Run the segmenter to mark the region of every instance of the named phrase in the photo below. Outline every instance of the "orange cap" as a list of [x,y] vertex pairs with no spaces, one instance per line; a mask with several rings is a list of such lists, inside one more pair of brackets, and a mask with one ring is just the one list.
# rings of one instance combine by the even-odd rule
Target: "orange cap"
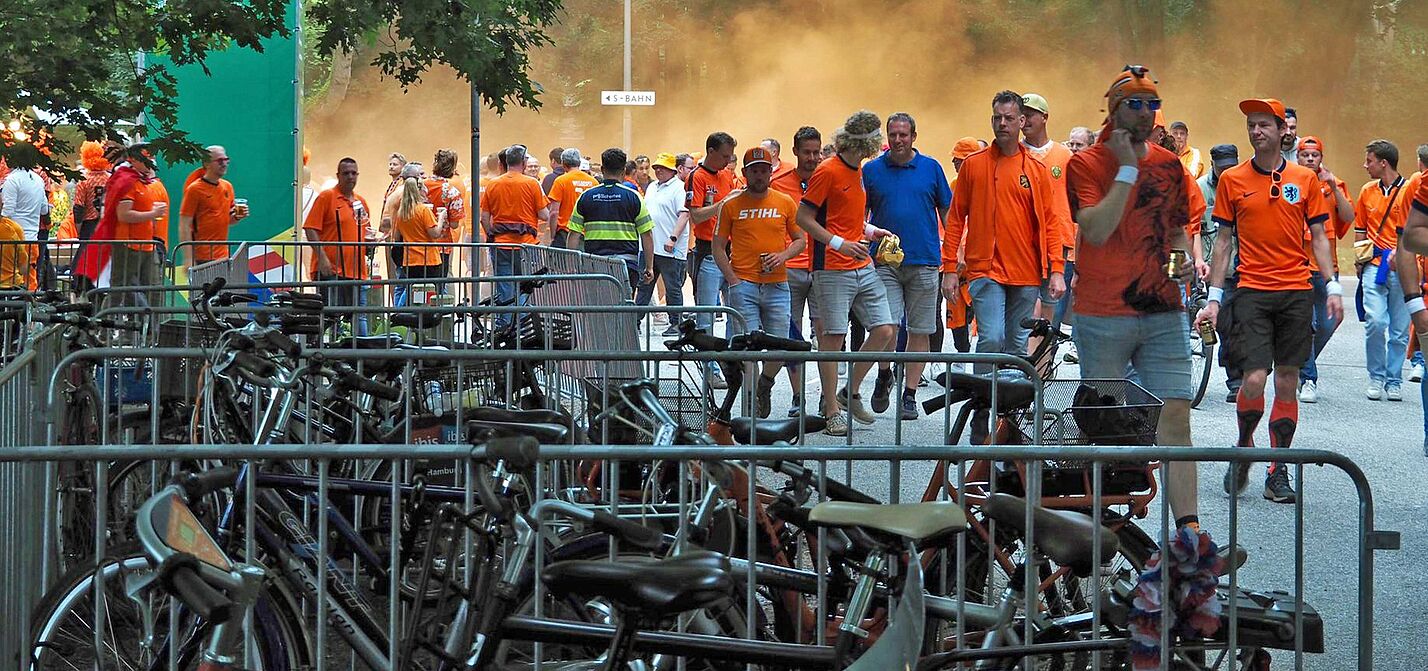
[[975,137],[968,136],[960,139],[954,144],[951,154],[954,159],[965,159],[972,154],[981,150],[981,145]]
[[1106,92],[1108,114],[1113,112],[1122,100],[1136,94],[1147,94],[1153,97],[1158,97],[1157,82],[1150,76],[1148,68],[1138,65],[1127,65],[1117,76]]
[[1246,116],[1257,113],[1269,114],[1282,121],[1286,120],[1285,108],[1282,102],[1276,99],[1250,99],[1244,100],[1239,103],[1239,108]]
[[1307,149],[1312,149],[1318,151],[1322,154],[1324,151],[1323,142],[1316,136],[1304,136],[1300,141],[1298,151],[1303,151]]
[[763,163],[772,166],[772,157],[768,150],[759,144],[750,148],[744,153],[742,163],[745,169],[757,163]]
[[1163,128],[1167,126],[1163,112],[1163,108],[1162,110],[1156,110],[1154,116],[1154,127]]

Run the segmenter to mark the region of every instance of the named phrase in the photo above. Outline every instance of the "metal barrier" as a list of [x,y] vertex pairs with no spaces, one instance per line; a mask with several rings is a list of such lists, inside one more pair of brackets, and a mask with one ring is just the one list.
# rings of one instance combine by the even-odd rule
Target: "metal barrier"
[[[821,496],[836,462],[846,462],[846,473],[853,475],[855,462],[887,464],[889,501],[897,501],[903,466],[926,460],[946,463],[944,486],[930,493],[938,500],[953,486],[964,506],[971,466],[978,461],[1023,463],[1026,498],[1039,501],[1047,463],[1082,462],[1088,470],[1090,510],[1100,510],[1113,493],[1104,490],[1117,464],[1159,462],[1158,474],[1163,483],[1168,461],[1269,462],[1333,465],[1349,475],[1358,496],[1358,669],[1373,668],[1373,550],[1396,547],[1396,534],[1374,528],[1373,498],[1364,475],[1347,457],[1317,450],[1162,447],[911,446],[875,440],[873,445],[854,445],[851,431],[844,446],[706,447],[577,444],[543,447],[537,479],[541,495],[561,495],[571,463],[581,460],[608,463],[599,490],[604,495],[587,503],[642,520],[677,519],[682,530],[702,492],[680,488],[678,505],[672,512],[619,499],[619,462],[665,460],[682,463],[716,459],[742,463],[749,473],[757,473],[759,461],[812,461]],[[391,504],[398,505],[405,474],[415,460],[457,460],[456,483],[467,506],[474,501],[469,474],[473,472],[470,459],[484,456],[466,446],[410,444],[401,445],[276,445],[257,447],[222,445],[169,446],[81,448],[59,446],[7,450],[0,460],[113,459],[226,459],[357,460],[398,460],[390,470]],[[540,350],[463,352],[323,350],[324,357],[357,362],[382,360],[455,362],[497,359],[509,362],[548,361],[555,357],[589,362],[602,372],[602,388],[609,394],[609,362],[701,362],[754,363],[771,357],[768,352],[684,353],[581,350],[555,353]],[[777,359],[800,363],[823,362],[930,361],[935,365],[976,362],[1030,369],[1022,359],[997,355],[779,352]],[[946,637],[963,650],[971,606],[961,600],[968,548],[960,539],[955,550],[957,588],[952,597],[928,597],[930,612],[955,626]],[[1303,599],[1304,485],[1301,477],[1300,505],[1296,506],[1295,586],[1292,609],[1300,623],[1308,608]],[[388,660],[398,658],[396,642],[404,631],[397,599],[397,579],[389,590]],[[135,351],[118,348],[76,352],[54,368],[57,380],[65,367],[78,361],[133,356]],[[745,577],[745,622],[755,622],[756,564],[746,561],[739,566]],[[1044,432],[1045,409],[1038,390],[1026,439],[1033,443],[1051,434]],[[1236,610],[1246,606],[1236,597],[1228,600],[1228,647],[1235,650],[1241,642]],[[750,505],[744,518],[746,548],[759,547],[760,520]],[[319,670],[325,665],[329,629],[324,618],[317,618],[315,647]],[[326,465],[318,464],[317,505],[324,505],[333,489]],[[318,556],[327,556],[329,548],[326,515],[316,515]],[[1240,533],[1236,499],[1231,499],[1227,542],[1233,547]],[[816,622],[825,622],[826,576],[819,571]],[[1016,649],[1025,654],[1053,654],[1070,649],[1042,644]],[[1101,630],[1092,624],[1092,640],[1082,650],[1096,657],[1112,651],[1095,645]],[[766,479],[746,477],[746,501],[754,501]],[[1305,631],[1293,631],[1296,664],[1302,667]],[[1170,528],[1168,506],[1160,506],[1160,537],[1167,538]],[[394,514],[388,534],[393,548],[403,532]],[[323,587],[315,599],[318,612],[324,612],[331,596]],[[1026,593],[1040,593],[1036,571],[1027,574]],[[1028,515],[1025,547],[1035,546],[1035,528]],[[1238,595],[1238,570],[1231,568],[1229,594]],[[1102,622],[1101,599],[1092,599],[1094,623]],[[1098,557],[1090,580],[1099,586],[1102,558]],[[824,628],[815,626],[814,646],[824,643]],[[197,350],[169,350],[169,356],[196,356]],[[943,413],[943,436],[951,424],[951,412]],[[545,561],[545,546],[537,545],[536,562]],[[1032,623],[1028,617],[1025,641],[1033,641]],[[894,435],[901,441],[903,421],[896,421]],[[954,554],[949,551],[940,566],[948,567]],[[397,566],[395,550],[387,569]],[[53,385],[48,398],[58,401]],[[998,478],[988,483],[995,492]],[[998,537],[989,523],[990,538]]]

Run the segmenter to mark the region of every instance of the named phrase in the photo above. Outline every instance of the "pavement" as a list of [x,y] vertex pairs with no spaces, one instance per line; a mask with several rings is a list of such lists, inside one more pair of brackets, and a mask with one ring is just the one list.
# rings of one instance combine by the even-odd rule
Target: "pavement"
[[[1420,671],[1428,666],[1428,643],[1416,632],[1428,616],[1428,581],[1421,579],[1428,560],[1423,548],[1428,544],[1428,458],[1423,455],[1423,413],[1419,384],[1403,381],[1404,401],[1368,401],[1363,325],[1352,314],[1353,281],[1345,281],[1350,313],[1320,356],[1319,402],[1300,405],[1300,420],[1293,446],[1335,451],[1348,457],[1363,470],[1372,489],[1375,528],[1401,532],[1402,550],[1375,552],[1374,605],[1374,668],[1384,671]],[[1358,499],[1349,476],[1336,468],[1307,465],[1294,483],[1304,502],[1303,541],[1305,600],[1320,612],[1325,624],[1326,653],[1304,657],[1302,669],[1335,670],[1358,668]],[[1292,592],[1295,584],[1295,506],[1271,503],[1260,496],[1266,466],[1258,463],[1251,472],[1250,486],[1238,501],[1238,542],[1250,555],[1238,574],[1241,587]],[[851,438],[810,435],[809,444],[892,444],[923,445],[942,444],[941,414],[901,423],[894,421],[894,405],[870,427],[854,422]],[[1231,446],[1237,437],[1234,405],[1225,401],[1224,373],[1215,367],[1206,397],[1191,417],[1193,443],[1199,446]],[[1229,498],[1222,488],[1224,464],[1201,463],[1199,488],[1202,524],[1222,545],[1228,537]],[[889,476],[887,463],[859,462],[852,467],[852,485],[887,501]],[[898,496],[903,502],[919,500],[933,465],[929,462],[903,462]],[[775,417],[788,407],[792,393],[782,375],[774,391]],[[1275,651],[1273,668],[1296,668],[1293,652]],[[1158,538],[1159,508],[1140,524]],[[1070,364],[1061,366],[1057,377],[1074,379],[1079,371]],[[1260,426],[1255,444],[1268,447],[1267,421]],[[874,376],[870,374],[861,388],[865,401],[871,396]],[[935,385],[921,390],[920,398],[929,398],[942,390]],[[816,398],[816,381],[810,380],[810,398]],[[842,464],[829,472],[844,473]],[[656,342],[663,325],[654,328]]]

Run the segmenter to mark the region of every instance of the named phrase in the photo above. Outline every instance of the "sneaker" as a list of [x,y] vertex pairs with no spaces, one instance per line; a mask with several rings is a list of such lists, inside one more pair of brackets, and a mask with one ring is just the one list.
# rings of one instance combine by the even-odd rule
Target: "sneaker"
[[846,436],[848,433],[848,426],[846,418],[846,413],[840,412],[834,414],[827,418],[825,427],[823,433],[830,436]]
[[839,361],[838,364],[838,376],[842,377],[847,376],[848,372],[848,363],[845,361]]
[[862,398],[860,394],[852,394],[850,399],[846,386],[838,392],[837,397],[838,402],[846,409],[853,419],[863,424],[868,425],[875,423],[877,417],[865,407],[862,402]]
[[800,394],[794,394],[791,405],[786,413],[789,418],[795,418],[802,414],[803,409],[802,406],[802,399]]
[[1400,385],[1389,385],[1385,387],[1385,396],[1388,401],[1402,401],[1403,397]]
[[1224,489],[1226,493],[1232,496],[1237,496],[1243,492],[1247,487],[1249,471],[1251,466],[1251,462],[1237,462],[1229,465],[1224,478]]
[[1371,381],[1366,391],[1366,397],[1370,400],[1378,401],[1382,398],[1385,390],[1385,386],[1383,382],[1379,381]]
[[1424,365],[1420,363],[1415,363],[1410,370],[1410,373],[1408,377],[1408,381],[1414,383],[1419,383],[1423,380],[1425,369]]
[[765,419],[769,417],[771,412],[771,392],[776,381],[775,379],[769,378],[760,374],[757,384],[756,395],[756,408],[757,416],[761,419]]
[[890,393],[893,382],[893,372],[891,368],[888,369],[879,369],[875,382],[874,390],[871,400],[871,408],[874,413],[880,413],[884,412],[888,409],[890,402]]
[[1316,383],[1312,380],[1306,380],[1301,385],[1298,394],[1298,401],[1305,403],[1317,403],[1317,392]]
[[1079,361],[1078,353],[1074,344],[1068,344],[1068,350],[1064,353],[1062,358],[1063,362],[1068,363],[1077,364]]
[[716,368],[708,370],[706,377],[711,389],[723,390],[728,388],[728,384],[721,371]]
[[1225,399],[1226,403],[1237,403],[1238,390],[1230,390],[1227,395]]
[[905,393],[901,400],[899,417],[903,420],[914,420],[918,418],[919,414],[915,394],[909,393]]
[[671,325],[661,333],[663,337],[676,337],[681,335],[681,331],[678,325]]
[[1283,463],[1274,463],[1271,467],[1265,481],[1265,486],[1263,494],[1264,498],[1272,502],[1281,503],[1295,503],[1297,498],[1296,493],[1291,484],[1287,468]]
[[925,370],[920,376],[918,383],[918,388],[925,388],[931,386],[932,380],[928,374]]

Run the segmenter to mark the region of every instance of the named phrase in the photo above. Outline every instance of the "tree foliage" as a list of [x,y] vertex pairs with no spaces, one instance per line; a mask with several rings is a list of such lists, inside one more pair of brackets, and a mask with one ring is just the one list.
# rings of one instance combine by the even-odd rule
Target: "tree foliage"
[[[7,131],[0,134],[0,156],[13,165],[41,165],[57,173],[64,170],[55,160],[73,149],[54,134],[55,126],[72,126],[89,139],[120,139],[123,134],[143,136],[168,160],[193,160],[201,150],[178,126],[177,83],[170,66],[203,65],[210,52],[236,48],[262,50],[263,39],[291,34],[285,22],[288,0],[7,0],[0,14],[0,51],[7,59],[0,71],[0,123],[20,118],[25,135],[44,138],[45,153]],[[510,104],[531,108],[540,107],[539,89],[527,76],[527,52],[550,43],[545,31],[556,19],[561,0],[306,0],[304,7],[314,56],[329,59],[334,52],[376,47],[371,64],[406,87],[417,81],[434,64],[446,64],[479,89],[486,103],[501,112]],[[161,54],[165,63],[146,62],[140,54]]]

